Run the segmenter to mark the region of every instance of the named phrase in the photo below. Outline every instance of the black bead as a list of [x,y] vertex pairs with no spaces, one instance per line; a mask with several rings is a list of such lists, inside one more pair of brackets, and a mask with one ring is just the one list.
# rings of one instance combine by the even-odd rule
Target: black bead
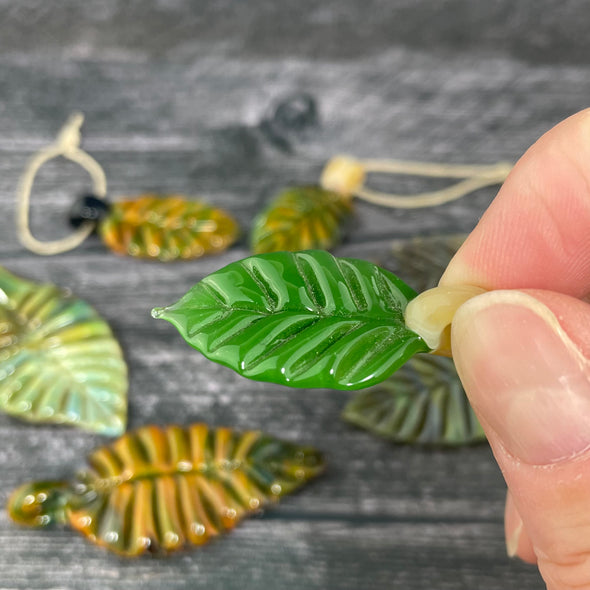
[[69,221],[72,226],[76,228],[88,221],[99,223],[109,214],[111,207],[110,203],[106,200],[95,196],[91,194],[87,194],[82,196],[76,200],[70,211],[69,217]]
[[316,103],[314,99],[311,95],[304,93],[299,93],[284,100],[278,104],[272,117],[273,122],[276,126],[295,133],[300,133],[310,128],[318,125],[318,115]]
[[284,151],[292,151],[291,144],[293,140],[305,138],[309,131],[319,126],[319,116],[315,99],[307,93],[297,93],[279,102],[261,122],[258,126],[271,142]]

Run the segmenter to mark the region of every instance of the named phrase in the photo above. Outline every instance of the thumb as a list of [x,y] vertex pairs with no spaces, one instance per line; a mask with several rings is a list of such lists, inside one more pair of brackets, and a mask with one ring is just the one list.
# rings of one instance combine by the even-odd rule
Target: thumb
[[590,589],[590,361],[587,356],[590,351],[590,305],[565,295],[543,291],[494,291],[471,299],[458,310],[452,324],[453,357],[469,398],[481,422],[509,488],[511,501],[522,521],[522,529],[536,557],[540,571],[549,590]]

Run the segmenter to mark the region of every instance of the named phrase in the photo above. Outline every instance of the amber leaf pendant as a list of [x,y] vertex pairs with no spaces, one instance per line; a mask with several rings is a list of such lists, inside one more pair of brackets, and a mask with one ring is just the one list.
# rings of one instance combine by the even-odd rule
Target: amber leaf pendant
[[118,254],[162,261],[187,260],[222,252],[235,242],[239,234],[238,224],[228,213],[201,200],[189,199],[179,195],[165,195],[145,194],[134,198],[121,199],[111,203],[90,195],[81,198],[75,205],[70,216],[71,223],[76,227],[86,222],[97,222],[97,231],[106,246]]
[[126,434],[112,444],[94,451],[88,458],[89,467],[70,482],[37,481],[25,484],[16,490],[9,499],[8,511],[12,519],[23,526],[43,527],[53,524],[68,524],[93,542],[123,556],[131,557],[149,553],[163,555],[191,545],[202,545],[211,538],[234,527],[242,518],[296,490],[323,471],[323,458],[317,450],[282,441],[257,431],[236,432],[228,428],[212,428],[200,423],[187,426],[146,426]]

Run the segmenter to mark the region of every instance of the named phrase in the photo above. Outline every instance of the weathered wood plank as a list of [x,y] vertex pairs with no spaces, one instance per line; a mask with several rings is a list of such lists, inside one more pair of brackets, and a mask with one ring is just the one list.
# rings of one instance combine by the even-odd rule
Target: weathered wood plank
[[[164,265],[114,257],[94,238],[72,253],[45,259],[25,252],[17,242],[14,227],[14,190],[29,154],[49,143],[72,109],[85,111],[84,145],[105,167],[112,196],[158,191],[200,195],[232,211],[246,230],[258,208],[287,183],[315,183],[325,160],[333,154],[481,163],[515,159],[540,135],[559,120],[587,105],[590,88],[590,40],[585,31],[589,7],[581,0],[566,0],[556,12],[550,0],[515,2],[348,0],[228,3],[102,0],[90,3],[0,0],[0,264],[31,279],[57,282],[90,302],[109,320],[122,343],[131,369],[130,425],[200,420],[243,428],[260,428],[289,439],[311,442],[326,452],[330,467],[323,478],[263,516],[243,523],[232,535],[199,551],[163,560],[122,561],[91,546],[69,531],[29,531],[14,527],[0,510],[0,589],[73,588],[130,588],[285,589],[470,589],[539,588],[536,570],[505,558],[502,521],[504,485],[487,446],[453,452],[425,451],[389,445],[341,422],[338,417],[348,395],[340,392],[298,391],[249,381],[209,362],[182,342],[171,326],[149,317],[151,307],[172,302],[205,274],[247,254],[246,238],[222,256],[183,264]],[[470,231],[496,191],[489,187],[460,202],[427,211],[390,211],[358,203],[357,216],[338,254],[383,261],[394,237]],[[29,477],[63,477],[82,465],[84,455],[102,440],[74,430],[29,426],[0,415],[0,504],[13,487]],[[44,168],[35,186],[32,220],[36,233],[47,239],[66,234],[64,214],[74,196],[87,187],[83,172],[57,162]],[[309,92],[318,102],[322,125],[293,140],[291,154],[271,143],[257,126],[276,101],[297,91]],[[374,179],[375,187],[421,191],[432,185],[418,179]]]
[[344,590],[397,587],[412,588],[434,587],[443,590],[470,590],[474,587],[503,590],[507,587],[539,587],[538,575],[531,575],[530,567],[502,559],[501,528],[498,524],[463,521],[459,523],[433,522],[413,522],[377,519],[346,524],[331,520],[313,518],[285,520],[275,514],[245,522],[228,537],[195,552],[175,556],[165,561],[150,559],[126,561],[90,547],[80,538],[65,532],[56,532],[49,541],[47,536],[30,530],[17,540],[0,534],[0,544],[7,545],[2,558],[20,566],[12,578],[13,587],[36,589],[65,587],[74,590],[96,587],[128,590],[141,585],[156,588],[164,584],[173,589],[199,587],[223,590],[236,587],[251,589],[281,586],[287,590],[306,588],[338,588]]

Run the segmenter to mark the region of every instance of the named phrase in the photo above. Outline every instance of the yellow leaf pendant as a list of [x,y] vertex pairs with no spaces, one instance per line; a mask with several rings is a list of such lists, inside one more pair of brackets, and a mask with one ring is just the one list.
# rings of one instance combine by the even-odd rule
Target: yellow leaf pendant
[[133,256],[139,258],[167,261],[192,259],[211,254],[222,252],[234,243],[239,234],[238,224],[229,214],[202,201],[188,199],[179,195],[166,195],[144,194],[136,198],[119,200],[104,208],[102,213],[100,200],[90,196],[84,197],[76,206],[70,220],[76,227],[86,220],[98,220],[97,231],[104,243],[117,254]]
[[[435,206],[450,202],[480,188],[502,182],[512,168],[510,164],[501,162],[493,165],[468,165],[438,164],[389,160],[360,160],[346,156],[334,156],[325,166],[318,186],[291,187],[283,191],[256,217],[251,237],[251,249],[256,254],[313,249],[330,249],[340,242],[343,232],[343,222],[353,211],[353,197],[383,207],[407,209]],[[404,195],[374,191],[365,186],[367,174],[372,172],[438,178],[455,178],[459,181],[443,189],[411,195]]]
[[341,241],[343,222],[353,213],[352,200],[333,191],[328,191],[316,186],[286,188],[256,217],[251,235],[251,250],[257,254],[281,251],[296,251],[314,249],[330,249]]

